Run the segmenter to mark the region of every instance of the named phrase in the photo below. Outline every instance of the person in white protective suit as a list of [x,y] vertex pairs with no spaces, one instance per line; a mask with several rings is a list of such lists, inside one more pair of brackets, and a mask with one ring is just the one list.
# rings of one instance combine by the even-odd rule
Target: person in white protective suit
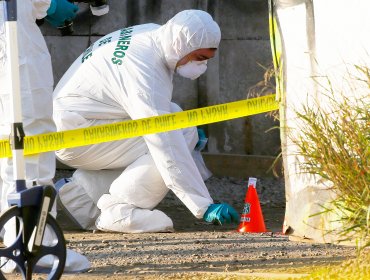
[[[127,120],[145,118],[180,111],[180,107],[171,102],[173,86],[172,80],[175,72],[190,79],[196,79],[207,70],[207,60],[213,57],[219,44],[221,36],[219,27],[208,13],[198,10],[186,10],[177,14],[164,25],[146,24],[125,28],[109,34],[92,44],[72,65],[59,82],[54,92],[54,120],[59,131],[81,128]],[[112,142],[59,150],[57,156],[61,162],[77,169],[72,178],[61,182],[59,188],[59,197],[63,207],[67,210],[82,228],[91,229],[95,226],[102,231],[111,231],[131,233],[173,231],[173,222],[164,212],[154,209],[170,190],[185,204],[195,217],[211,222],[239,222],[239,215],[230,205],[213,203],[202,177],[192,156],[192,152],[198,141],[197,129],[193,127],[185,129],[166,132]]]
[[[20,83],[23,123],[25,134],[30,135],[52,132],[56,130],[52,117],[52,101],[53,81],[51,59],[44,39],[35,21],[44,17],[54,26],[62,25],[66,19],[73,19],[76,14],[78,7],[65,0],[26,0],[18,1],[17,10],[18,17],[17,21]],[[1,1],[0,8],[0,134],[3,139],[9,139],[11,124],[11,93],[7,82],[9,78],[6,69],[8,61],[5,52],[7,45],[4,23],[5,1]],[[26,187],[31,187],[35,185],[52,185],[55,172],[55,153],[49,152],[25,157]],[[15,192],[15,184],[13,176],[13,163],[11,158],[4,158],[0,160],[1,169],[0,192],[1,196],[0,205],[1,211],[5,211],[9,207],[7,197],[9,193]],[[74,272],[87,270],[91,265],[86,257],[68,249],[65,272]],[[15,235],[15,227],[10,222],[5,225],[4,242],[8,247],[13,243]],[[46,256],[36,264],[40,267],[52,267],[54,257]],[[12,272],[15,267],[15,263],[4,258],[1,262],[5,262],[1,268],[4,272]],[[44,245],[53,244],[53,231],[46,230],[43,241]]]

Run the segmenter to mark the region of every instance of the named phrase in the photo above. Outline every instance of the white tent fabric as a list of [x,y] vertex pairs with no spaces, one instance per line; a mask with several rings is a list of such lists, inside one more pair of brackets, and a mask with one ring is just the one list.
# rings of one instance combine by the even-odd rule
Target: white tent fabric
[[291,139],[299,135],[300,120],[296,117],[296,112],[301,110],[303,106],[329,106],[325,91],[331,87],[334,92],[338,92],[338,99],[341,95],[351,98],[370,98],[370,92],[358,78],[361,74],[354,65],[370,68],[370,0],[325,0],[299,1],[277,0],[270,2],[270,8],[276,23],[275,38],[282,40],[274,43],[281,46],[281,56],[277,66],[283,69],[283,89],[280,93],[281,109],[281,131],[286,197],[286,211],[283,231],[292,236],[311,239],[318,242],[336,242],[338,237],[326,233],[331,230],[342,226],[338,223],[333,222],[334,217],[327,215],[311,216],[322,211],[322,206],[331,201],[335,196],[333,192],[329,190],[330,185],[319,177],[303,173],[299,163],[302,158],[297,152],[298,150]]

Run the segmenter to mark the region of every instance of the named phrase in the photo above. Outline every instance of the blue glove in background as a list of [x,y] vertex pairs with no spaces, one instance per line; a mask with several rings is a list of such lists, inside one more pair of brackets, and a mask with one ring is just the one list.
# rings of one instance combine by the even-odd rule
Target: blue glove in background
[[79,8],[75,5],[71,3],[67,0],[51,0],[51,3],[49,8],[47,11],[47,15],[45,18],[51,25],[55,27],[64,26],[66,20],[67,21],[71,21],[74,19]]
[[208,141],[208,138],[207,138],[205,133],[203,129],[201,128],[197,128],[198,136],[199,139],[195,147],[195,151],[196,150],[202,151],[205,147]]
[[211,204],[208,208],[206,212],[203,217],[204,220],[208,222],[223,224],[226,222],[227,223],[239,223],[240,219],[239,215],[235,209],[231,206],[225,203],[221,203],[223,204]]

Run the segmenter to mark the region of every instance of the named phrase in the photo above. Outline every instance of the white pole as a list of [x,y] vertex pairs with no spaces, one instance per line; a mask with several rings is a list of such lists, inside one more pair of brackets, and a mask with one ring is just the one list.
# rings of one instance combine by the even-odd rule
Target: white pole
[[24,148],[24,134],[22,120],[22,110],[20,88],[19,65],[17,31],[17,0],[6,0],[6,16],[5,21],[6,43],[7,71],[10,91],[12,94],[11,103],[12,109],[12,115],[11,146],[13,158],[13,174],[17,189],[17,192],[26,189],[25,180],[25,166],[23,150]]

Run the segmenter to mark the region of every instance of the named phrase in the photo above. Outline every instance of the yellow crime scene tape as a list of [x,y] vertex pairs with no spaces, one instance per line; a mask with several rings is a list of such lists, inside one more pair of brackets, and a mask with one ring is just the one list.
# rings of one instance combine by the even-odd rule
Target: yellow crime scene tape
[[[88,145],[130,138],[173,130],[186,128],[238,118],[267,112],[277,110],[279,106],[275,98],[275,94],[233,102],[189,110],[147,118],[126,121],[72,130],[41,134],[24,137],[24,155],[29,155],[52,151],[67,148],[71,148]],[[0,158],[11,157],[12,154],[9,140],[0,140]]]

